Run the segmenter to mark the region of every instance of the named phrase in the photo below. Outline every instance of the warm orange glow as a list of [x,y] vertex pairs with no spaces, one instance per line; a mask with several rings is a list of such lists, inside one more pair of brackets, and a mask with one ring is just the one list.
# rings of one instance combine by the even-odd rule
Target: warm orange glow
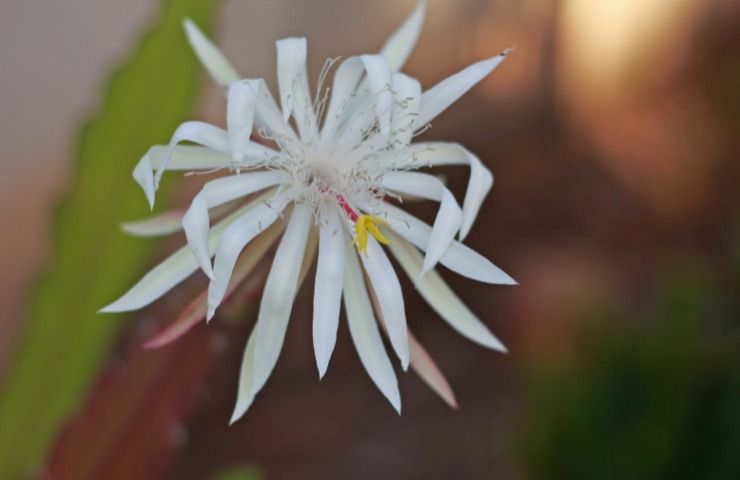
[[651,70],[642,68],[646,63],[665,62],[665,57],[675,53],[675,44],[672,49],[666,40],[685,29],[687,21],[698,5],[697,0],[610,0],[604,1],[582,0],[567,0],[562,3],[560,38],[561,69],[560,78],[581,94],[584,87],[597,94],[610,95],[620,90],[638,67],[642,72]]

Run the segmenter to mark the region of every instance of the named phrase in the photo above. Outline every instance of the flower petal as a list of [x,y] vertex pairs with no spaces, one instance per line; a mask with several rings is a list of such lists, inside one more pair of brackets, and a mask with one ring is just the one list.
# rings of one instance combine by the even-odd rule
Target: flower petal
[[340,64],[335,74],[331,90],[331,95],[328,107],[324,116],[324,122],[321,133],[321,144],[323,148],[332,141],[336,133],[336,128],[347,111],[350,105],[361,78],[364,71],[364,65],[359,57],[349,57]]
[[408,370],[409,357],[405,308],[401,287],[392,265],[384,251],[373,237],[368,237],[366,254],[360,256],[374,293],[377,297],[384,323],[388,331],[388,335],[392,346],[400,360],[403,370]]
[[405,162],[399,165],[400,168],[411,168],[430,167],[446,165],[466,165],[470,167],[470,175],[463,204],[463,221],[460,232],[459,240],[463,241],[472,227],[477,216],[483,201],[493,185],[493,176],[489,169],[485,167],[478,157],[461,145],[455,143],[435,142],[415,143],[408,149],[409,153]]
[[400,146],[405,146],[410,143],[414,132],[414,127],[419,110],[421,95],[421,85],[417,80],[404,74],[397,73],[392,76],[392,88],[394,100],[391,117],[391,124],[392,140],[395,145]]
[[239,376],[239,380],[236,404],[229,423],[231,425],[244,415],[254,400],[256,393],[252,389],[252,378],[254,377],[255,367],[254,354],[256,343],[256,329],[253,329],[248,340],[243,357]]
[[453,391],[446,379],[432,358],[418,341],[413,334],[409,331],[408,335],[409,339],[410,359],[410,363],[411,367],[433,391],[439,395],[451,408],[457,409],[458,405]]
[[393,99],[390,89],[391,85],[391,73],[383,55],[361,55],[361,59],[365,68],[367,82],[369,86],[371,95],[374,97],[374,110],[380,127],[381,133],[386,139],[390,136],[390,121],[392,101]]
[[176,148],[176,144],[185,141],[193,142],[223,153],[229,153],[229,142],[227,132],[219,128],[204,122],[196,121],[190,121],[182,124],[176,129],[170,141],[169,147],[162,160],[155,174],[154,181],[155,188],[158,188],[161,177],[165,170]]
[[[175,320],[154,336],[145,342],[144,348],[160,348],[176,340],[200,322],[206,320],[207,308],[207,290],[205,290],[188,304]],[[237,264],[231,277],[229,286],[226,293],[227,299],[231,294],[253,271],[256,266],[275,242],[283,230],[284,224],[280,222],[276,222],[246,247]]]
[[[206,147],[194,146],[175,146],[170,153],[169,162],[165,168],[169,170],[211,170],[225,167],[231,165],[231,159],[229,155]],[[162,145],[158,145],[150,148],[137,164],[133,172],[133,177],[144,191],[151,208],[153,209],[155,190],[154,170],[159,169],[170,147]]]
[[228,136],[231,153],[233,159],[238,162],[242,161],[251,142],[250,137],[252,132],[257,96],[260,86],[260,80],[240,80],[234,82],[229,85],[227,108],[227,126]]
[[384,188],[440,202],[440,206],[427,244],[425,248],[426,254],[422,275],[433,268],[448,248],[460,228],[463,218],[463,213],[453,196],[440,180],[434,176],[417,172],[392,172],[384,175],[382,182]]
[[286,38],[276,42],[277,48],[277,58],[278,80],[283,117],[285,123],[293,114],[301,137],[304,141],[315,137],[317,130],[316,119],[311,100],[306,71],[307,43],[305,38]]
[[259,82],[258,97],[255,109],[255,126],[259,129],[264,129],[268,139],[276,141],[280,146],[280,150],[293,151],[299,143],[296,134],[284,119],[278,106],[272,94],[264,81],[260,78]]
[[180,231],[182,227],[181,221],[184,213],[182,209],[168,211],[142,220],[126,222],[121,224],[121,229],[125,232],[133,236],[144,237],[154,237],[168,235]]
[[418,39],[423,24],[425,12],[425,0],[420,0],[412,13],[396,31],[391,36],[386,42],[380,52],[385,58],[392,71],[397,71],[401,69],[410,55]]
[[338,325],[345,266],[345,245],[347,241],[335,208],[327,208],[322,211],[320,229],[320,238],[313,306],[313,343],[320,379],[324,376],[335,345]]
[[282,211],[291,199],[290,192],[284,191],[267,200],[263,200],[252,209],[235,220],[224,232],[219,240],[216,248],[213,274],[208,291],[208,309],[207,320],[212,319],[216,309],[223,299],[235,264],[240,253],[248,243],[279,218]]
[[[456,273],[475,280],[492,284],[516,285],[516,281],[484,257],[458,241],[453,241],[440,259],[440,263]],[[387,221],[393,230],[421,250],[425,250],[432,230],[430,226],[399,208],[385,202],[377,208],[383,219]]]
[[212,208],[283,182],[283,175],[277,172],[269,171],[261,171],[219,178],[206,183],[201,190],[194,198],[188,210],[182,218],[182,225],[186,235],[187,241],[200,266],[211,279],[213,274],[208,247],[208,234],[210,223],[208,210]]
[[[243,358],[240,374],[236,405],[230,421],[232,424],[242,416],[251,405],[258,391],[254,390],[255,366],[255,352],[257,341],[257,329],[254,327],[248,341]],[[308,237],[307,245],[298,277],[298,282],[295,291],[302,283],[315,257],[316,249],[317,237],[312,230]],[[295,262],[299,264],[302,262]]]
[[283,237],[277,250],[264,289],[257,321],[246,347],[240,379],[236,405],[232,418],[232,423],[244,414],[268,379],[278,359],[282,346],[296,291],[312,217],[311,210],[305,205],[296,205],[294,209]]
[[187,18],[184,21],[184,27],[190,44],[201,63],[206,69],[212,77],[221,87],[225,88],[232,82],[239,79],[241,77],[223,54],[202,32],[194,23],[191,19]]
[[351,336],[361,361],[372,380],[400,415],[401,403],[396,377],[392,365],[386,353],[377,323],[374,317],[373,310],[365,285],[356,253],[348,241],[345,245],[346,266],[343,292],[345,309]]
[[[178,208],[161,214],[138,220],[121,223],[121,229],[130,235],[140,237],[156,237],[169,235],[183,230],[182,219],[186,211],[184,208]],[[232,212],[244,203],[237,200],[213,208],[209,210],[209,217],[212,219],[219,219]]]
[[474,342],[491,349],[503,352],[507,351],[505,347],[453,292],[436,271],[431,271],[423,277],[419,276],[422,264],[422,258],[418,251],[410,244],[395,234],[391,233],[392,239],[389,248],[411,280],[420,294],[435,311],[451,326],[462,335]]
[[255,357],[255,369],[252,381],[252,390],[255,395],[263,386],[275,365],[281,349],[297,289],[299,276],[313,217],[311,208],[304,204],[297,204],[294,208],[287,227],[276,253],[262,296],[257,322],[255,326],[256,336]]
[[[191,250],[188,246],[184,246],[171,255],[149,272],[125,294],[114,302],[100,310],[101,313],[108,313],[130,311],[139,309],[148,305],[166,293],[198,269],[198,263]],[[209,233],[208,239],[209,251],[214,252],[217,244],[225,230],[237,219],[249,212],[262,202],[265,198],[261,197],[236,211],[214,226]]]
[[476,63],[442,81],[422,94],[421,106],[416,125],[418,129],[423,127],[463,95],[471,88],[495,69],[507,55],[510,51],[505,51],[498,55]]

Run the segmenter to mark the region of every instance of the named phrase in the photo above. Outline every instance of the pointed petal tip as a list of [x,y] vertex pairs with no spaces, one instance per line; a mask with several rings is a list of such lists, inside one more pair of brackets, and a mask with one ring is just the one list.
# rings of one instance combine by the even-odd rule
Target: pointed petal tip
[[413,12],[409,15],[409,20],[412,20],[418,23],[420,25],[417,27],[420,31],[426,12],[426,0],[418,0],[417,4]]
[[99,309],[96,313],[101,313],[105,314],[112,313],[119,313],[129,311],[131,310],[125,307],[120,304],[120,299],[119,299]]
[[316,355],[316,363],[320,382],[324,377],[328,369],[329,359],[321,357],[318,355]]
[[481,344],[487,348],[504,354],[508,354],[508,350],[504,344],[499,340],[495,336],[491,335],[491,338],[485,339],[481,341]]
[[158,338],[154,337],[147,340],[141,344],[142,349],[147,350],[154,350],[162,347],[164,344],[160,342]]
[[235,423],[243,416],[243,412],[239,412],[238,410],[235,410],[229,420],[228,426],[230,427]]
[[248,398],[240,399],[235,406],[232,414],[229,421],[229,426],[232,426],[236,422],[243,417],[250,407],[254,399],[254,395],[252,393]]
[[401,365],[402,369],[404,372],[408,371],[409,365],[409,358],[407,357],[401,359]]
[[428,256],[426,256],[423,264],[418,276],[417,281],[422,281],[427,273],[428,273],[436,267],[435,263],[437,262],[432,263]]
[[511,286],[518,285],[518,282],[511,277],[500,269],[496,268],[496,271],[491,272],[485,276],[487,278],[482,278],[478,281],[482,281],[494,285],[500,285]]
[[509,56],[514,50],[514,48],[507,48],[500,52],[500,53],[486,59],[479,61],[476,65],[483,66],[487,71],[484,76],[484,77],[490,74],[493,70],[497,68],[499,64]]
[[194,21],[189,17],[184,17],[182,23],[183,23],[183,27],[187,35],[191,37],[194,35],[203,35],[200,29]]
[[210,259],[206,262],[202,262],[200,265],[201,269],[205,275],[209,278],[209,282],[214,280],[214,273],[213,268],[211,264]]

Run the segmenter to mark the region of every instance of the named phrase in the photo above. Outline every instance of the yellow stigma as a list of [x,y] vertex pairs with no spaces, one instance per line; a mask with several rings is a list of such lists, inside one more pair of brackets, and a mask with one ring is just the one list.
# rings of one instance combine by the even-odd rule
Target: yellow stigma
[[368,231],[379,243],[386,245],[390,243],[387,238],[383,235],[378,226],[389,226],[386,222],[379,218],[368,215],[359,215],[355,223],[355,234],[356,232],[354,243],[359,253],[363,253],[367,256],[366,252],[368,240]]

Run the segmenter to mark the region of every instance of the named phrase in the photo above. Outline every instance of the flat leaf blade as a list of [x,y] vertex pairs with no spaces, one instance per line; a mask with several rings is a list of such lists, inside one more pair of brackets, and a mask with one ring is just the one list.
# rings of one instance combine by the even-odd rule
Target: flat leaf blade
[[164,142],[191,109],[196,96],[200,69],[186,43],[181,20],[188,15],[201,25],[212,23],[217,1],[169,0],[133,58],[112,77],[99,114],[83,130],[77,153],[76,174],[68,196],[58,209],[54,232],[54,259],[31,297],[25,335],[3,386],[0,401],[0,472],[4,478],[21,478],[41,465],[50,443],[64,420],[76,407],[87,390],[123,324],[118,317],[98,315],[96,311],[121,292],[142,273],[155,244],[121,234],[117,224],[122,220],[142,215],[148,209],[143,195],[130,176],[138,157],[152,144]]

